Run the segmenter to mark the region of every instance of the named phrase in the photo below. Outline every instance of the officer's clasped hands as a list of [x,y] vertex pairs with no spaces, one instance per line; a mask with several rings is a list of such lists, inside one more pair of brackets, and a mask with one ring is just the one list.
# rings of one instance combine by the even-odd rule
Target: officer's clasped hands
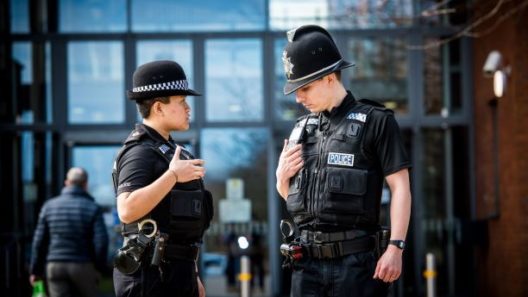
[[177,182],[181,183],[202,178],[205,176],[204,160],[200,159],[180,160],[181,147],[177,146],[175,153],[169,165],[169,170],[170,170],[177,175]]
[[297,173],[304,165],[302,157],[302,145],[298,144],[291,146],[288,144],[288,140],[285,139],[283,149],[280,156],[278,166],[276,172],[276,176],[278,181],[287,181]]

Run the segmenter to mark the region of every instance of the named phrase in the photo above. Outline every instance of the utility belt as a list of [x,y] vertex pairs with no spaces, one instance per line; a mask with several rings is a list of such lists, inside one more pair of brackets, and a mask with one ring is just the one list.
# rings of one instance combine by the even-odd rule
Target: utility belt
[[299,238],[288,243],[281,244],[281,254],[286,257],[282,267],[288,267],[294,262],[306,257],[316,259],[334,259],[356,253],[372,251],[376,251],[378,258],[386,250],[390,236],[390,230],[386,228],[375,232],[370,232],[363,230],[351,230],[339,232],[325,233],[324,232],[303,230]]
[[128,233],[125,236],[123,247],[119,249],[114,259],[114,267],[124,274],[133,274],[141,267],[146,265],[157,266],[162,274],[161,266],[161,262],[169,262],[172,260],[185,260],[196,261],[198,257],[200,250],[198,246],[186,245],[168,244],[169,235],[165,233],[160,232],[157,228],[156,222],[151,219],[145,219],[137,224],[137,233]]
[[339,232],[324,233],[324,232],[319,231],[301,230],[301,240],[304,242],[308,242],[321,243],[330,242],[343,241],[350,240],[366,236],[373,233],[363,230],[351,230]]

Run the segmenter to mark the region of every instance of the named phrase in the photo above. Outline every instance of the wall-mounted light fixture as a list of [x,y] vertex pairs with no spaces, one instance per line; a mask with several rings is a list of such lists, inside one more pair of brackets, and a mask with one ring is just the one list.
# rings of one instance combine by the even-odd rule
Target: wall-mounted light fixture
[[483,69],[484,76],[489,77],[493,77],[493,88],[494,94],[497,98],[501,98],[504,94],[506,89],[507,81],[507,77],[511,70],[509,66],[505,66],[503,62],[503,58],[499,51],[495,50],[489,53],[485,63]]

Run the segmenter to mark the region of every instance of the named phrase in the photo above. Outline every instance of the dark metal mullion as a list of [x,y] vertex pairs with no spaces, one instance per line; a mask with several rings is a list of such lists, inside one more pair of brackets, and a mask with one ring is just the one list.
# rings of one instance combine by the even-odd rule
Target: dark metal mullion
[[[273,39],[266,34],[264,34],[260,39],[262,43],[262,66],[261,72],[263,92],[262,96],[264,111],[263,118],[262,120],[267,126],[272,127],[272,121],[268,121],[265,119],[273,119],[274,115],[274,110],[275,104],[273,87],[272,83],[274,75],[274,66],[275,64],[273,59],[274,57],[274,44]],[[273,98],[270,100],[266,99],[268,98]]]
[[199,139],[201,131],[206,125],[206,100],[208,99],[208,95],[206,89],[206,76],[205,69],[206,65],[205,56],[205,44],[206,40],[201,36],[194,36],[196,37],[191,39],[192,43],[193,63],[193,75],[194,73],[193,81],[195,85],[194,88],[203,95],[201,96],[194,97],[194,108],[195,106],[194,115],[193,128],[198,131],[198,139]]
[[123,90],[121,100],[124,100],[125,123],[124,121],[125,127],[132,128],[137,121],[137,110],[136,105],[134,101],[128,99],[126,95],[126,90],[131,89],[133,84],[132,79],[133,73],[136,66],[136,40],[127,35],[123,42],[124,58],[124,85],[125,89]]
[[415,126],[413,130],[412,147],[413,170],[410,171],[412,180],[411,189],[413,194],[412,203],[411,222],[413,225],[414,234],[413,235],[413,241],[414,271],[414,281],[413,283],[416,287],[416,296],[423,296],[425,292],[422,279],[422,268],[425,267],[425,261],[424,257],[426,253],[425,248],[425,238],[423,228],[425,221],[425,198],[423,186],[424,158],[423,131],[419,126]]
[[51,71],[52,89],[52,103],[53,109],[52,114],[53,124],[61,133],[65,130],[67,125],[68,105],[67,90],[68,86],[67,75],[67,66],[68,60],[67,45],[66,41],[55,41],[51,43],[51,63],[52,67]]
[[[409,119],[414,126],[419,127],[424,113],[423,97],[424,91],[423,66],[424,60],[423,51],[415,50],[408,50],[409,56],[408,63],[409,71],[407,75],[407,83],[409,87],[408,91],[409,103]],[[408,39],[409,45],[415,45],[423,43],[423,37],[415,30]]]
[[[408,75],[409,95],[409,114],[410,122],[409,128],[413,131],[412,146],[412,158],[414,167],[411,171],[411,176],[413,183],[411,184],[413,196],[411,218],[412,216],[414,249],[413,253],[414,259],[414,284],[416,287],[417,296],[423,295],[424,290],[421,271],[424,266],[425,245],[425,237],[423,233],[423,226],[425,210],[425,197],[422,185],[423,181],[424,163],[424,155],[423,134],[421,122],[424,114],[423,99],[424,89],[423,74],[423,62],[424,60],[423,51],[409,50],[409,71]],[[409,39],[409,44],[415,45],[423,43],[423,36],[417,31],[413,31]]]
[[[462,109],[464,117],[468,119],[467,128],[468,142],[468,147],[466,148],[468,157],[469,184],[470,206],[470,219],[475,220],[477,215],[476,212],[476,175],[471,173],[476,172],[475,167],[475,132],[473,110],[474,106],[473,89],[473,85],[474,81],[473,76],[472,38],[462,38],[460,43],[461,57],[462,101]],[[473,256],[471,260],[472,267],[475,272],[471,278],[472,283],[468,284],[471,295],[476,295],[476,286],[478,279],[479,272],[476,265],[475,248],[473,248]]]
[[[447,228],[446,258],[447,270],[447,283],[449,296],[454,296],[455,292],[455,281],[456,277],[455,262],[454,235],[455,219],[454,221],[453,184],[453,169],[452,162],[453,158],[452,145],[452,128],[448,123],[444,122],[440,125],[444,128],[444,151],[445,155],[444,160],[444,184],[445,190],[444,203],[446,211],[444,220]],[[444,45],[440,48],[442,55],[443,83],[443,112],[446,111],[445,118],[449,118],[452,111],[452,106],[451,89],[452,87],[450,78],[452,73],[450,57],[450,46]]]
[[[275,113],[276,98],[274,98],[274,62],[275,57],[274,44],[275,39],[270,34],[264,34],[262,39],[263,45],[263,81],[264,119],[274,119]],[[280,201],[275,190],[275,165],[277,161],[277,157],[275,149],[275,139],[273,134],[275,121],[268,121],[264,120],[265,125],[268,126],[269,139],[267,149],[268,160],[267,173],[267,180],[268,196],[267,198],[268,222],[278,222],[280,219]],[[269,258],[270,271],[272,294],[274,296],[279,296],[282,286],[281,282],[280,254],[276,247],[280,245],[280,236],[277,228],[269,228],[268,243],[268,247],[270,251]],[[271,98],[271,100],[266,100],[266,98]]]
[[445,224],[447,227],[447,242],[446,247],[448,288],[449,296],[455,296],[455,281],[456,277],[455,260],[455,240],[454,242],[455,230],[454,206],[453,195],[454,191],[453,186],[453,167],[452,163],[453,159],[452,138],[452,128],[448,126],[444,131],[444,149],[445,153],[444,162],[444,171],[445,203],[446,213]]

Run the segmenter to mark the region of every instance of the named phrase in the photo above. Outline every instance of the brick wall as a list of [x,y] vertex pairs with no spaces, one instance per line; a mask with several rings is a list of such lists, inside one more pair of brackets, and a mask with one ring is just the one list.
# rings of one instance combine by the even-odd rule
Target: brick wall
[[[494,181],[494,154],[498,154],[499,164],[499,192],[500,217],[489,220],[489,245],[479,249],[477,256],[478,296],[528,296],[528,81],[528,5],[524,10],[510,17],[489,34],[473,41],[473,52],[475,148],[476,203],[478,217],[483,218],[493,213],[495,192]],[[488,103],[493,96],[492,79],[483,76],[482,69],[488,53],[493,50],[500,51],[506,64],[511,66],[511,73],[509,77],[505,96],[499,99],[497,104],[498,134],[498,152],[493,152],[493,138],[492,109]],[[526,1],[515,0],[504,5],[502,11],[478,29],[485,30],[498,21],[500,16]]]

